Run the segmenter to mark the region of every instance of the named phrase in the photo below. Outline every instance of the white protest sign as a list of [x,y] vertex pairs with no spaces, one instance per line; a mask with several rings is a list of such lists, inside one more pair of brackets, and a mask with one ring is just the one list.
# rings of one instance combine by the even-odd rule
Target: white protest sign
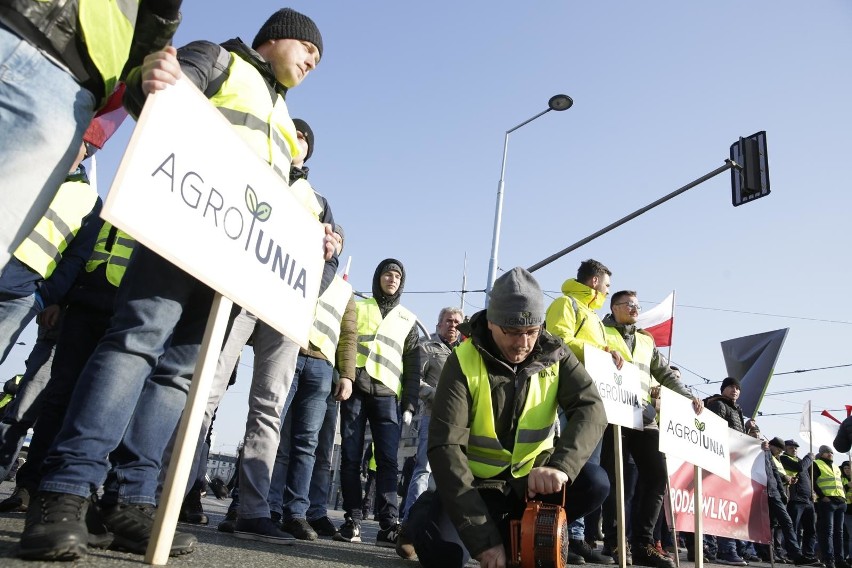
[[102,211],[102,217],[182,269],[246,309],[302,346],[307,346],[323,269],[322,249],[324,232],[321,224],[297,200],[280,177],[235,132],[232,126],[187,79],[180,79],[177,84],[150,97],[132,137]]
[[615,367],[611,354],[589,345],[584,344],[584,366],[594,382],[603,401],[609,423],[639,430],[643,430],[642,405],[641,386],[638,368],[626,361],[620,370]]
[[727,481],[730,480],[730,455],[729,430],[727,422],[720,417],[706,409],[699,415],[695,414],[691,400],[667,388],[661,388],[660,415],[660,435],[659,448],[661,452],[681,459],[713,473]]

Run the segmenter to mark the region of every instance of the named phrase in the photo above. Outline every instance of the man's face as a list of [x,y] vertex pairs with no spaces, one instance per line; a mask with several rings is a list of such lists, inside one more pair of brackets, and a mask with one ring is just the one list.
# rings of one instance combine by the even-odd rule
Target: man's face
[[721,393],[723,397],[735,402],[739,398],[740,394],[740,388],[737,386],[732,384],[724,388]]
[[844,476],[848,478],[852,477],[852,466],[848,465],[841,467],[841,470]]
[[393,269],[382,273],[380,277],[380,285],[384,294],[388,296],[393,296],[399,288],[401,280],[401,274]]
[[529,356],[535,345],[541,330],[541,326],[512,327],[501,327],[489,321],[488,326],[494,340],[505,360],[510,363],[517,364],[522,362]]
[[619,299],[619,301],[611,306],[613,315],[617,323],[624,325],[631,324],[635,324],[638,318],[641,308],[636,296],[627,296]]
[[304,165],[305,158],[307,154],[309,147],[307,140],[302,132],[297,131],[297,144],[299,147],[300,151],[299,155],[292,160],[292,166],[300,168]]
[[795,457],[797,448],[795,446],[789,445],[785,445],[785,453],[790,456]]
[[288,88],[296,87],[302,82],[309,72],[315,68],[319,61],[319,51],[312,43],[303,40],[287,39],[274,39],[269,41],[258,47],[258,52],[270,63],[277,81]]
[[601,275],[603,276],[594,276],[591,282],[590,287],[594,289],[605,296],[608,295],[610,288],[610,276],[606,274]]
[[777,457],[778,455],[782,453],[782,452],[781,448],[777,447],[778,446],[769,445],[769,449],[772,455],[773,456]]
[[823,452],[818,455],[818,457],[828,460],[832,460],[833,458],[833,451],[828,451],[830,452]]
[[438,324],[437,331],[439,336],[449,343],[455,343],[459,337],[459,332],[457,327],[462,321],[461,316],[457,313],[449,312],[445,312]]

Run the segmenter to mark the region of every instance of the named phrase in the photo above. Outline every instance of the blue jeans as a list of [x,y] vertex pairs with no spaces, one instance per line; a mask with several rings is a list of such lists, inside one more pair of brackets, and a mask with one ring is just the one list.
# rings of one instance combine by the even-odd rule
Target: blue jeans
[[827,502],[820,500],[815,503],[817,522],[817,530],[821,559],[825,563],[832,562],[836,559],[843,559],[843,535],[846,505],[843,501],[833,499]]
[[17,394],[7,407],[0,421],[0,480],[5,479],[16,459],[28,431],[39,417],[44,399],[43,393],[50,379],[51,370],[56,343],[55,334],[43,333],[40,326],[38,339],[26,361],[26,370],[19,384]]
[[40,490],[72,494],[87,497],[106,481],[104,499],[105,503],[155,504],[158,475],[164,450],[182,413],[213,299],[213,290],[146,248],[137,246],[116,297],[116,306],[111,325],[82,371],[69,404],[63,426],[44,463]]
[[304,518],[310,505],[309,493],[320,429],[327,410],[327,401],[332,385],[332,364],[324,359],[299,355],[288,401],[285,405],[281,437],[275,462],[269,496],[270,510],[283,510],[283,519]]
[[103,304],[111,307],[106,311],[78,304],[72,304],[66,309],[54,359],[56,363],[49,370],[49,381],[41,394],[37,421],[27,455],[27,460],[18,472],[16,479],[19,486],[34,490],[38,488],[41,478],[41,465],[60,430],[65,418],[69,402],[78,378],[90,356],[94,351],[109,326],[114,298],[110,302],[108,294]]
[[5,266],[11,255],[29,234],[43,215],[67,175],[80,147],[83,135],[93,115],[96,102],[93,94],[80,86],[72,75],[55,64],[27,41],[0,24],[0,154],[3,158],[3,186],[0,213],[0,270]]
[[418,497],[428,489],[431,472],[431,468],[427,459],[428,441],[428,432],[431,416],[428,414],[421,416],[418,428],[418,446],[415,460],[415,465],[411,477],[409,488],[406,496],[405,496],[403,521],[407,519],[411,507]]
[[816,514],[813,502],[799,501],[795,501],[791,500],[787,505],[787,509],[790,515],[795,532],[802,535],[800,543],[802,554],[811,557],[815,557],[816,547]]
[[355,388],[350,398],[341,404],[341,481],[344,511],[355,520],[361,520],[363,500],[360,473],[361,462],[364,453],[366,424],[369,420],[374,445],[377,468],[376,477],[376,495],[378,507],[378,518],[381,528],[387,528],[396,522],[398,515],[397,496],[396,492],[398,471],[397,458],[400,436],[400,427],[397,398],[393,396],[377,397],[366,394]]
[[327,506],[329,499],[334,442],[339,410],[339,404],[330,393],[326,401],[326,410],[322,425],[319,432],[314,467],[309,490],[309,497],[310,505],[306,513],[306,518],[310,521],[317,520],[328,515]]
[[[214,413],[220,402],[243,348],[253,334],[254,366],[248,400],[248,414],[239,471],[240,498],[238,515],[243,519],[269,517],[270,513],[267,500],[280,433],[280,419],[290,388],[299,351],[298,345],[242,308],[236,307],[233,313],[225,344],[220,354],[201,430],[196,455],[197,462]],[[188,491],[196,477],[190,475]]]
[[42,309],[38,306],[35,294],[27,296],[0,300],[0,365],[5,360],[21,333]]

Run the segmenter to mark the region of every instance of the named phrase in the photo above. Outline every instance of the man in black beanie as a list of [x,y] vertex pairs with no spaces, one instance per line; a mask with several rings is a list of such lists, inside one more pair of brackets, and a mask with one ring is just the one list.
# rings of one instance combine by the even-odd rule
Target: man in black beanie
[[[509,522],[522,516],[527,496],[562,504],[562,488],[566,490],[564,504],[569,522],[599,507],[609,491],[609,483],[602,467],[586,462],[599,441],[607,422],[603,404],[589,374],[562,340],[544,330],[544,303],[541,289],[531,273],[517,266],[495,280],[487,310],[472,315],[468,337],[448,358],[436,390],[429,431],[428,456],[437,488],[437,498],[428,492],[421,495],[408,516],[419,562],[427,567],[454,568],[462,566],[473,556],[483,566],[506,566],[509,549]],[[552,428],[559,406],[564,410],[568,422],[554,449]]]
[[[117,295],[112,327],[99,344],[80,376],[61,431],[43,464],[44,477],[30,508],[19,549],[21,556],[33,559],[75,559],[86,553],[88,534],[85,519],[90,494],[103,484],[105,488],[101,511],[108,528],[115,534],[114,544],[139,554],[145,553],[152,530],[158,480],[165,450],[181,414],[198,355],[214,294],[212,289],[146,248],[137,247]],[[177,50],[171,46],[145,57],[143,64],[127,73],[124,105],[137,117],[148,94],[173,85],[183,75],[200,89],[231,123],[236,133],[288,184],[291,160],[300,154],[298,137],[284,101],[287,90],[298,86],[320,61],[323,39],[311,18],[285,8],[273,14],[261,28],[250,48],[237,38],[221,44],[197,41]],[[272,524],[265,498],[274,459],[283,400],[280,377],[292,378],[299,346],[270,328],[264,335],[264,358],[279,364],[262,388],[252,389],[252,404],[263,404],[265,416],[256,431],[247,432],[243,460],[269,464],[253,489],[263,497],[251,511],[242,506],[236,530],[245,538],[290,545],[295,539]],[[170,551],[174,555],[192,552],[196,538],[178,534]],[[322,254],[326,261],[336,259],[331,225],[326,225]],[[296,197],[319,219],[314,193],[305,192]],[[265,451],[272,445],[271,457]]]
[[357,348],[355,380],[351,396],[341,404],[341,484],[345,522],[334,536],[336,541],[361,542],[362,496],[360,465],[364,451],[366,426],[368,421],[373,439],[376,467],[376,496],[380,529],[375,540],[378,546],[395,548],[400,530],[397,495],[397,455],[401,430],[400,415],[404,424],[409,425],[417,405],[423,366],[415,315],[399,303],[405,282],[405,271],[400,260],[389,258],[379,262],[374,273],[371,299],[356,302],[358,343]]

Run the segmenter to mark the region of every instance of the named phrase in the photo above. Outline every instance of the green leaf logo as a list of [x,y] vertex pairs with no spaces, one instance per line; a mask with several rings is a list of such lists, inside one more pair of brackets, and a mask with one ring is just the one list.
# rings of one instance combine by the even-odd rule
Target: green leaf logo
[[694,422],[696,429],[702,432],[705,430],[706,425],[704,422],[700,422],[697,418],[694,421]]
[[259,202],[255,191],[249,186],[247,185],[245,195],[246,205],[253,218],[262,222],[268,220],[271,215],[271,206],[265,202]]
[[622,375],[618,373],[614,373],[614,382],[618,385],[620,386],[622,384],[623,380],[623,379]]

